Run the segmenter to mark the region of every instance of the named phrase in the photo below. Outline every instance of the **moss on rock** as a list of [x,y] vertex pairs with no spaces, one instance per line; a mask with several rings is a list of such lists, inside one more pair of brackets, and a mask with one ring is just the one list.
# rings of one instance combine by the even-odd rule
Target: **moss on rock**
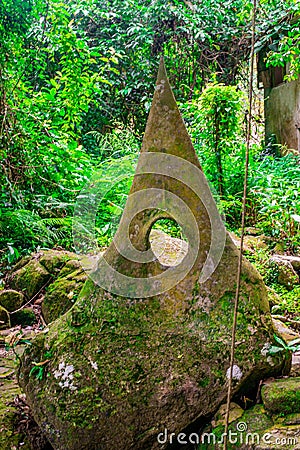
[[0,305],[6,309],[7,311],[11,312],[20,308],[24,302],[24,295],[20,292],[11,289],[8,289],[0,291]]
[[77,255],[71,252],[66,251],[50,250],[45,250],[40,252],[39,261],[40,264],[45,267],[47,271],[53,275],[57,274],[68,262],[70,260],[78,259]]
[[77,299],[79,293],[87,276],[81,268],[72,273],[68,270],[70,266],[62,270],[61,274],[68,274],[67,276],[59,278],[47,288],[46,294],[42,306],[42,312],[46,322],[49,323],[55,320],[71,308]]
[[49,281],[51,277],[50,273],[40,264],[37,259],[32,259],[20,269],[12,273],[9,279],[9,284],[12,288],[23,292],[26,296],[29,299],[38,293],[45,285]]
[[9,314],[7,310],[1,306],[0,307],[0,329],[2,329],[9,328],[11,324],[10,323],[10,319]]
[[13,314],[11,314],[11,325],[14,326],[18,325],[25,326],[29,326],[33,325],[36,321],[36,317],[35,314],[31,308],[24,308],[19,311]]
[[281,380],[276,380],[266,383],[262,388],[262,399],[266,409],[272,414],[283,414],[300,413],[300,378],[295,377]]
[[[162,64],[161,63],[155,95],[148,122],[136,175],[129,195],[151,188],[174,192],[194,214],[195,233],[189,233],[189,252],[179,268],[172,267],[156,292],[156,277],[164,274],[167,268],[159,263],[150,249],[149,236],[152,225],[166,212],[149,208],[136,215],[133,203],[127,202],[125,210],[131,221],[125,234],[130,236],[132,248],[150,252],[150,263],[142,264],[124,257],[113,242],[99,261],[94,276],[106,262],[114,270],[100,280],[109,288],[105,289],[88,280],[80,293],[74,306],[50,325],[49,330],[37,338],[23,356],[19,380],[25,391],[36,419],[47,435],[54,448],[63,450],[160,449],[167,448],[158,444],[157,435],[166,428],[177,434],[192,423],[213,414],[224,401],[227,394],[231,341],[231,330],[239,253],[224,227],[177,107]],[[280,374],[286,363],[286,354],[280,353],[271,356],[264,350],[274,343],[274,333],[265,286],[257,271],[243,259],[236,341],[236,357],[233,384],[233,395],[242,391],[247,395],[247,386],[255,387],[263,377]],[[142,170],[143,154],[148,153],[148,163],[153,156],[167,157],[167,176]],[[191,180],[194,172],[196,184],[201,178],[202,201],[190,186],[178,180],[183,173]],[[217,236],[222,236],[220,260],[214,261],[214,254],[208,257],[211,245],[215,251]],[[117,274],[125,275],[129,282],[121,293],[117,289]],[[206,260],[213,269],[205,279],[201,278]],[[35,367],[43,367],[38,383],[31,370]],[[169,156],[180,162],[173,174]],[[193,250],[193,236],[198,234],[201,238]],[[192,264],[187,266],[192,253],[196,249]],[[183,157],[189,167],[183,170]],[[208,206],[212,208],[212,215],[208,214]],[[142,280],[141,287],[135,281]]]

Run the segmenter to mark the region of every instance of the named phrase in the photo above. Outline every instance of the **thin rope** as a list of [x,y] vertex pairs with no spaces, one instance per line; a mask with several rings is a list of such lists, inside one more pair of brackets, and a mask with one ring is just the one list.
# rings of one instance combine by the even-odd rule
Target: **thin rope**
[[238,262],[237,281],[235,299],[233,320],[232,331],[232,339],[231,344],[229,376],[227,398],[225,421],[224,444],[223,450],[227,450],[228,436],[229,418],[230,406],[232,391],[232,382],[235,352],[235,341],[236,335],[237,319],[239,300],[241,280],[241,274],[245,225],[246,207],[248,184],[249,160],[252,119],[253,95],[254,62],[255,31],[256,23],[257,1],[253,0],[252,19],[252,32],[251,43],[249,85],[249,116],[247,125],[246,144],[245,166],[244,183],[242,208],[241,231],[241,238],[239,256]]

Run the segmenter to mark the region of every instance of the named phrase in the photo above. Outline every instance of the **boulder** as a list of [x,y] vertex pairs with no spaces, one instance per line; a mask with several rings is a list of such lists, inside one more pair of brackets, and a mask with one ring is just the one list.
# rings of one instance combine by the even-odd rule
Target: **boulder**
[[23,292],[26,297],[30,299],[40,292],[40,291],[47,283],[51,278],[51,274],[39,263],[38,258],[33,258],[28,261],[25,265],[16,271],[13,271],[8,280],[9,286],[14,289]]
[[[17,310],[25,303],[25,296],[30,299],[39,294],[39,304],[44,303],[42,307],[42,311],[47,322],[53,321],[62,314],[72,307],[87,277],[86,271],[85,273],[80,262],[81,257],[73,252],[53,250],[44,250],[23,258],[14,266],[6,280],[6,289],[0,292],[0,304],[10,312]],[[35,316],[32,310],[25,309],[11,315],[11,319],[12,325],[32,325],[35,321]],[[95,264],[92,260],[91,265]]]
[[7,310],[1,306],[0,307],[0,329],[2,329],[9,328],[11,324],[10,323],[10,319],[9,314]]
[[74,253],[66,251],[56,250],[46,250],[39,253],[39,262],[48,272],[54,276],[71,260],[80,258]]
[[[52,322],[71,308],[77,299],[78,295],[82,288],[87,276],[82,267],[74,271],[74,265],[69,262],[60,273],[60,277],[55,280],[47,289],[42,305],[42,312],[46,323]],[[72,267],[73,272],[68,270]]]
[[280,261],[286,261],[290,263],[294,269],[296,271],[300,271],[300,258],[299,256],[285,255],[279,255],[275,254],[272,258],[275,260]]
[[263,403],[267,411],[271,414],[279,414],[283,415],[295,413],[300,413],[300,378],[295,377],[293,378],[274,380],[269,382],[263,385],[261,393]]
[[295,270],[294,270],[293,266],[290,261],[286,259],[282,259],[282,257],[274,256],[270,259],[270,262],[276,266],[278,272],[278,276],[277,279],[278,283],[284,286],[288,289],[291,290],[298,284],[299,284],[299,276]]
[[253,251],[262,250],[267,250],[268,248],[268,246],[266,242],[267,237],[263,235],[255,236],[249,235],[245,235],[244,238],[244,244],[246,249],[247,247],[253,250]]
[[289,342],[294,340],[296,339],[300,339],[300,335],[294,330],[289,327],[287,323],[283,323],[278,317],[282,317],[280,316],[274,316],[276,317],[272,317],[274,328],[277,334],[283,338],[285,342],[289,343]]
[[[228,386],[232,320],[233,316],[239,252],[226,231],[187,133],[168,82],[163,63],[161,63],[155,94],[132,187],[114,240],[90,274],[74,306],[37,337],[23,355],[18,379],[24,389],[36,420],[45,432],[55,450],[165,449],[168,444],[160,445],[157,435],[167,429],[176,434],[194,422],[205,423],[207,416],[213,415],[226,398]],[[243,259],[236,340],[232,393],[242,395],[255,391],[261,378],[283,373],[288,355],[282,351],[272,355],[267,351],[274,342],[274,333],[265,286],[260,276],[247,260]],[[154,222],[163,218],[174,218],[181,227],[189,242],[187,255],[176,266],[162,264],[152,251],[149,236]],[[97,208],[101,180],[95,178],[79,197],[75,212],[74,229],[75,245],[87,246],[91,240],[89,234],[85,238],[83,233]],[[39,363],[43,368],[39,382],[32,375],[32,369]]]
[[[279,448],[283,450],[299,450],[300,444],[299,414],[290,414],[283,418],[275,418],[270,416],[269,412],[265,409],[264,405],[259,404],[245,411],[237,420],[231,421],[228,430],[228,449],[235,450],[267,450]],[[207,426],[204,431],[198,439],[199,444],[198,450],[223,450],[224,446],[223,441],[224,426],[218,423],[216,427],[212,421],[212,424]]]
[[10,312],[14,311],[20,308],[23,304],[25,299],[23,293],[11,289],[8,289],[0,291],[0,305]]
[[11,314],[11,326],[13,326],[20,325],[24,327],[33,325],[36,321],[36,317],[34,311],[30,308],[24,308],[15,313]]

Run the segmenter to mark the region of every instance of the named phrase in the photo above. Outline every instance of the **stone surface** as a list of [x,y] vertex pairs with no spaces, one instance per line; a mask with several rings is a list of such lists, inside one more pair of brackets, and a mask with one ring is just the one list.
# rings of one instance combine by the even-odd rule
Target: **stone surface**
[[[270,304],[270,306],[278,306],[281,302],[282,300],[280,296],[271,288],[267,287],[268,296],[268,300]],[[270,311],[273,313],[273,310]]]
[[[42,312],[46,323],[52,322],[72,307],[77,299],[79,293],[87,277],[79,263],[80,268],[74,271],[74,265],[68,264],[61,271],[59,277],[48,287],[42,305]],[[73,272],[68,269],[72,268]]]
[[[157,441],[157,435],[165,429],[178,433],[197,419],[199,423],[214,413],[226,398],[228,381],[226,373],[229,367],[232,320],[238,259],[238,250],[226,232],[182,120],[168,82],[164,67],[161,62],[154,99],[148,121],[136,173],[120,224],[113,242],[99,261],[96,268],[82,290],[75,305],[65,314],[51,324],[48,330],[38,336],[22,358],[19,380],[25,391],[36,420],[46,433],[54,448],[59,450],[164,449]],[[264,350],[274,342],[274,333],[265,286],[260,276],[247,260],[243,260],[238,322],[236,340],[235,377],[233,381],[233,394],[247,395],[249,389],[253,391],[263,377],[279,374],[286,368],[286,355],[281,352],[271,356]],[[189,240],[188,252],[180,264],[170,267],[160,263],[151,249],[149,234],[156,219],[175,218]],[[37,382],[30,374],[31,368],[40,363],[44,364],[43,378]],[[90,206],[96,197],[90,196]]]
[[44,266],[47,271],[53,275],[57,274],[70,260],[74,260],[74,258],[78,259],[78,256],[71,252],[66,251],[52,250],[44,251],[39,253],[39,263]]
[[295,339],[300,338],[299,333],[298,333],[286,325],[286,324],[279,320],[274,318],[272,318],[275,330],[278,335],[281,335],[286,342],[289,342]]
[[[233,402],[230,403],[229,417],[228,422],[229,424],[235,421],[244,415],[244,411],[240,406]],[[213,420],[212,423],[213,428],[214,428],[220,425],[224,425],[225,423],[226,417],[226,413],[227,405],[223,403],[215,415]]]
[[[229,427],[228,450],[273,450],[277,449],[286,450],[300,450],[300,431],[299,422],[300,424],[299,414],[289,414],[284,417],[280,417],[272,418],[262,404],[253,407],[246,411],[236,420],[230,423]],[[223,442],[222,435],[224,432],[224,426],[219,424],[216,427],[213,421],[212,424],[207,426],[199,439],[200,444],[196,450],[223,450]]]
[[12,288],[23,292],[26,297],[30,299],[36,295],[46,284],[51,278],[51,274],[39,263],[37,258],[36,258],[30,260],[22,267],[18,270],[13,272],[9,278],[9,284]]
[[[35,301],[43,304],[42,309],[46,322],[52,321],[72,307],[87,277],[86,273],[83,269],[80,262],[80,256],[68,251],[48,250],[44,250],[29,256],[24,257],[14,266],[6,280],[6,289],[0,292],[0,305],[4,306],[10,311],[14,311],[20,308],[25,302],[24,294],[27,300],[36,297]],[[11,315],[11,321],[12,325],[32,325],[35,320],[35,316],[33,312],[25,309]],[[10,288],[13,287],[19,291]]]
[[1,306],[0,307],[0,329],[10,328],[10,319],[9,314],[7,310]]
[[255,251],[260,250],[265,250],[269,247],[268,246],[265,241],[266,241],[266,237],[263,235],[255,236],[249,235],[245,235],[244,237],[244,241],[245,247],[247,247]]
[[19,311],[11,315],[11,326],[13,326],[20,325],[24,327],[33,325],[36,321],[36,317],[35,314],[31,308],[24,308]]
[[271,381],[263,385],[261,393],[262,399],[266,409],[272,414],[283,414],[300,413],[300,378],[294,378],[282,379]]
[[300,258],[299,256],[285,255],[275,255],[277,254],[273,255],[273,259],[289,262],[296,271],[300,271]]
[[271,256],[270,262],[276,265],[278,272],[278,283],[284,286],[288,289],[290,290],[294,288],[298,283],[299,285],[299,276],[294,269],[293,266],[289,260],[283,259],[280,257]]
[[24,302],[24,295],[20,292],[10,289],[6,289],[8,290],[4,290],[0,291],[0,305],[10,312],[14,311],[20,308]]
[[[0,446],[1,450],[49,450],[52,448],[41,433],[39,429],[32,419],[25,397],[20,388],[17,382],[16,375],[16,354],[20,357],[24,350],[24,345],[17,344],[14,348],[14,352],[10,350],[6,351],[1,345],[0,350]],[[6,330],[1,332],[0,341],[3,335],[8,344],[14,336],[18,335],[19,331]],[[27,335],[27,339],[31,338],[28,330]]]
[[160,230],[152,229],[149,238],[152,250],[155,255],[161,264],[164,264],[168,266],[175,266],[181,262],[188,251],[188,243],[182,240],[177,238],[173,238],[164,232]]
[[296,377],[300,377],[300,351],[293,353],[292,358],[292,364],[291,369],[290,376]]
[[14,372],[15,370],[15,356],[12,352],[8,352],[1,348],[0,349],[0,446],[1,450],[9,450],[21,448],[25,450],[30,450],[29,442],[24,435],[17,432],[17,420],[16,409],[13,403],[15,397],[21,394],[21,391],[16,380]]

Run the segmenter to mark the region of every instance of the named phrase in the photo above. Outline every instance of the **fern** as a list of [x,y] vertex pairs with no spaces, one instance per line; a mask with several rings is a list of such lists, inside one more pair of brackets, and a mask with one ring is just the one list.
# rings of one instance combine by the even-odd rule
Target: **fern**
[[0,248],[5,249],[10,248],[7,246],[12,246],[16,248],[24,248],[31,251],[36,249],[39,246],[47,247],[48,246],[61,245],[64,239],[71,234],[71,217],[61,218],[41,218],[39,214],[25,209],[20,209],[18,210],[10,210],[5,212],[0,215]]

